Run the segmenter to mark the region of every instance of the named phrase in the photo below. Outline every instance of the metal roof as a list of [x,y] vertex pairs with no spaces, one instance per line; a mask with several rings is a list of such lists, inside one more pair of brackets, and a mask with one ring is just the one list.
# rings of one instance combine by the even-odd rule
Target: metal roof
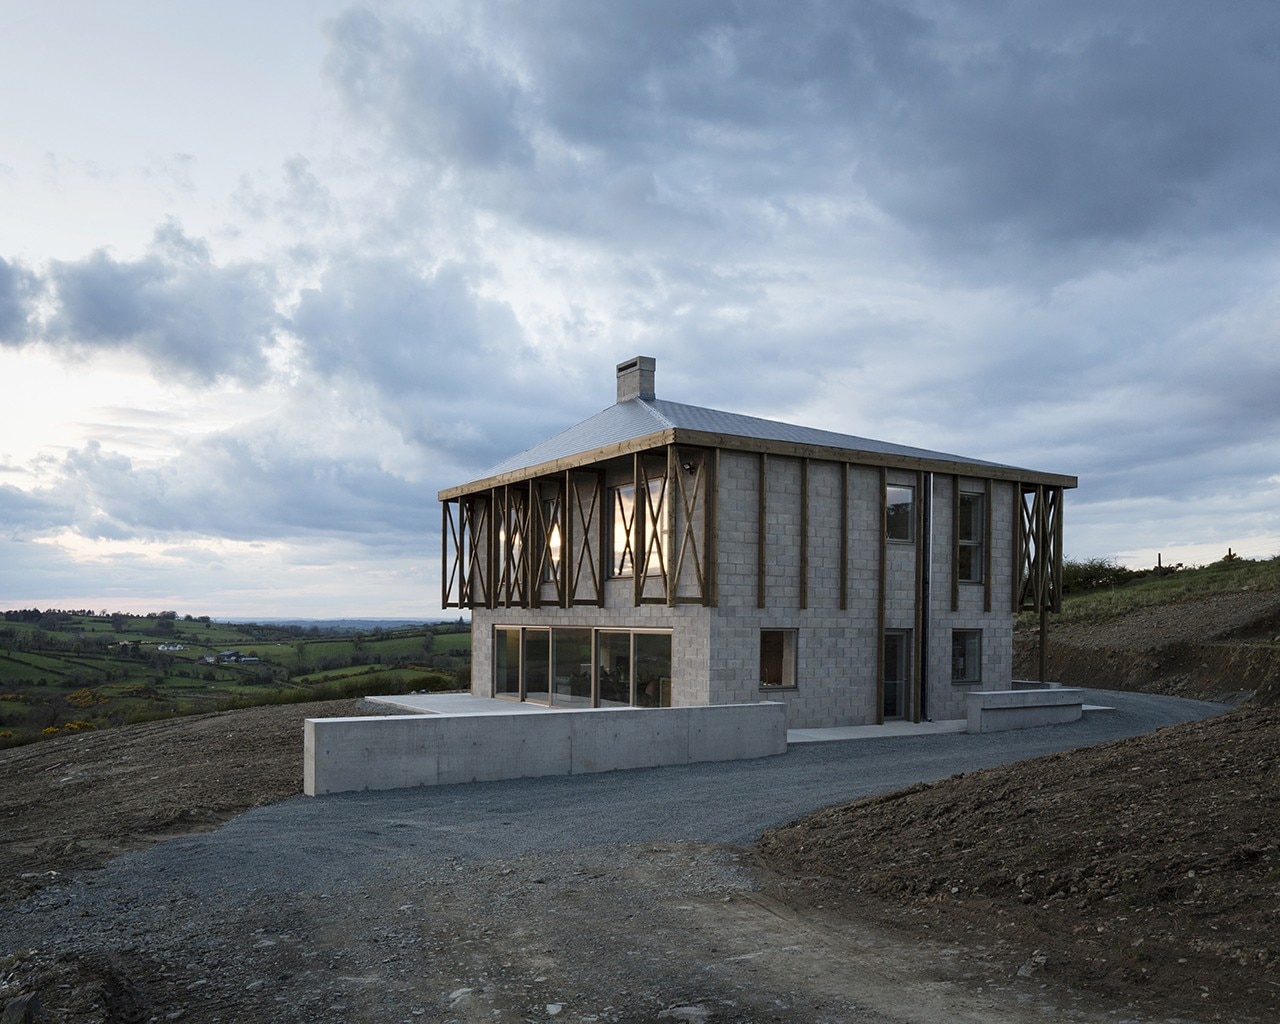
[[713,435],[721,447],[735,447],[733,439],[836,450],[847,453],[863,453],[876,457],[877,463],[899,459],[912,465],[927,464],[957,469],[994,470],[1001,477],[1017,477],[1031,481],[1050,478],[1066,486],[1075,486],[1075,479],[1036,472],[1007,465],[804,426],[652,398],[639,398],[625,400],[494,466],[472,482],[440,494],[468,491],[472,485],[500,478],[530,476],[535,469],[665,432],[674,432],[673,440],[705,444],[708,438],[689,435]]

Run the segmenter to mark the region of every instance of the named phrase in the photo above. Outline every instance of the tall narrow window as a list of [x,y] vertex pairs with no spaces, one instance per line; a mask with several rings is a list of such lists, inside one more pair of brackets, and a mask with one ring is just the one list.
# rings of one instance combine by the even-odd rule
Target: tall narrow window
[[911,542],[914,538],[914,488],[906,485],[889,484],[886,488],[886,535],[889,540]]
[[597,669],[599,684],[599,706],[625,706],[631,704],[631,644],[632,634],[626,631],[599,631],[597,642]]
[[635,705],[641,707],[671,707],[672,638],[670,633],[635,633],[634,638],[634,653]]
[[961,492],[959,496],[957,530],[957,572],[960,582],[983,582],[985,523],[985,502],[983,494]]
[[523,666],[524,700],[548,705],[551,699],[550,686],[550,629],[526,628],[523,632],[523,650],[522,654]]
[[797,686],[796,659],[796,630],[762,629],[760,633],[760,686],[773,688]]
[[494,663],[494,695],[519,699],[520,695],[520,674],[521,656],[520,647],[521,633],[519,628],[496,627],[495,632]]
[[612,488],[611,514],[612,530],[610,576],[630,576],[634,573],[636,531],[635,500],[635,488],[632,483]]
[[543,525],[546,532],[546,546],[542,566],[541,582],[554,583],[559,581],[562,555],[562,537],[560,523],[560,502],[558,498],[544,498],[542,502]]
[[588,628],[554,628],[552,632],[552,675],[553,703],[558,706],[583,707],[592,707],[592,631]]
[[882,713],[884,719],[898,719],[906,716],[906,702],[910,672],[911,635],[909,631],[895,630],[884,633],[884,668]]
[[957,684],[970,683],[977,683],[981,681],[981,644],[982,634],[980,630],[952,630],[952,682]]
[[647,572],[658,572],[665,563],[668,538],[664,519],[665,479],[649,479],[647,486],[648,496],[637,505],[635,485],[630,483],[611,488],[610,514],[611,518],[611,546],[610,575],[616,577],[633,576],[637,562],[645,566]]

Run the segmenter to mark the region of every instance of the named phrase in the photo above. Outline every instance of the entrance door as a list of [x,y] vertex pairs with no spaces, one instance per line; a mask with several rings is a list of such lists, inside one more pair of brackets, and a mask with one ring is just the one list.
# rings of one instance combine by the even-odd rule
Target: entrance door
[[908,683],[910,671],[911,632],[904,630],[886,631],[884,641],[884,667],[882,715],[885,720],[906,718],[908,711],[907,707]]

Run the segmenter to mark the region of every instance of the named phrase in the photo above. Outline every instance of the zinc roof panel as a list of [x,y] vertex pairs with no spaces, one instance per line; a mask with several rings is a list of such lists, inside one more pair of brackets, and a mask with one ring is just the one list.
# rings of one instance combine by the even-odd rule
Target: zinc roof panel
[[552,437],[493,466],[476,479],[481,480],[534,468],[547,463],[649,435],[669,428],[753,439],[916,458],[976,466],[1006,467],[1001,464],[778,421],[657,399],[633,399],[612,406]]

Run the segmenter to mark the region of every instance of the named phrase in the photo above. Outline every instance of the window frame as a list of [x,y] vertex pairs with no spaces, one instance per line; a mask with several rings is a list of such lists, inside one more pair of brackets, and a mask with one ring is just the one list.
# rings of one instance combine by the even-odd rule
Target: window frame
[[[984,492],[959,490],[957,497],[956,508],[957,512],[956,533],[956,560],[955,569],[959,583],[980,584],[985,583],[986,507],[986,496]],[[967,500],[976,511],[971,510],[966,519],[962,513]],[[969,575],[963,574],[964,556],[968,552]],[[967,525],[972,536],[966,538],[961,528],[963,524]]]
[[[884,501],[884,529],[886,540],[891,543],[910,544],[915,542],[916,494],[915,485],[887,482],[885,486]],[[905,502],[890,500],[894,491],[907,493],[909,499]],[[891,510],[905,505],[906,511],[905,516],[895,516]],[[898,523],[905,523],[905,536],[893,532]]]
[[[648,570],[650,550],[655,551],[657,564],[665,565],[670,547],[667,482],[665,475],[646,477],[647,493],[644,501],[637,505],[637,498],[642,492],[633,479],[609,487],[608,543],[609,559],[607,579],[635,579],[637,555]],[[620,498],[625,492],[630,494],[629,510],[621,504]],[[645,576],[656,576],[662,573],[646,571]],[[619,514],[623,517],[623,529],[619,529]],[[658,538],[655,549],[653,538],[655,532]]]
[[[674,631],[670,629],[593,626],[584,624],[544,625],[502,623],[493,625],[493,651],[490,692],[496,698],[554,707],[672,707],[675,660]],[[582,694],[564,690],[557,685],[558,648],[561,643],[577,643],[579,653],[584,652],[582,633],[589,633],[590,697],[584,702]],[[621,655],[618,637],[625,637],[626,665],[612,671],[625,671],[626,704],[619,703],[613,690],[611,699],[602,702],[601,672],[605,650]],[[529,696],[530,666],[528,656],[535,645],[541,655],[541,645],[545,645],[546,659],[533,666],[534,676],[545,675],[546,687],[534,690],[535,697]],[[518,679],[518,690],[502,689],[500,679]],[[574,658],[567,676],[573,677],[572,665],[584,666],[589,663]],[[605,644],[605,634],[614,638],[614,643]],[[513,653],[518,663],[510,664]]]
[[[983,633],[982,629],[956,628],[952,630],[951,653],[951,685],[976,685],[982,683]],[[966,643],[964,654],[964,675],[957,675],[957,645],[962,642]],[[974,654],[972,658],[967,657],[970,653]]]
[[[759,688],[763,691],[795,690],[799,688],[798,655],[798,628],[785,628],[763,627],[759,630]],[[778,682],[768,681],[766,669],[766,639],[780,642],[781,647],[777,654],[780,663],[778,667]]]

